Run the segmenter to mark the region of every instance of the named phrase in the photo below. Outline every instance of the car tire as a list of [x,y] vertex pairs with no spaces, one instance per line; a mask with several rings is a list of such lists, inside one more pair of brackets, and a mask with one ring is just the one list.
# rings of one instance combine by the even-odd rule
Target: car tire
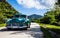
[[24,28],[24,30],[27,30],[27,28]]

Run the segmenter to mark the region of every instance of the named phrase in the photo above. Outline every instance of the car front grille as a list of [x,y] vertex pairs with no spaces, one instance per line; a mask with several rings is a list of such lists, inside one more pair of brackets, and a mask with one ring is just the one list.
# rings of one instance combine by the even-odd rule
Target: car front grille
[[13,26],[23,26],[23,24],[21,23],[12,23]]

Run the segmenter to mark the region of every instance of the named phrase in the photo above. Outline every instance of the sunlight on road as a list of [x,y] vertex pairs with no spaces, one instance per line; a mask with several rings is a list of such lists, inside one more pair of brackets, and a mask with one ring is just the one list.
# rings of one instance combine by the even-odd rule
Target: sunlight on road
[[5,28],[3,28],[1,29],[0,32],[0,38],[43,38],[43,33],[40,29],[39,25],[36,23],[31,23],[31,28],[30,28],[27,30],[5,30],[7,29],[3,30],[1,30]]

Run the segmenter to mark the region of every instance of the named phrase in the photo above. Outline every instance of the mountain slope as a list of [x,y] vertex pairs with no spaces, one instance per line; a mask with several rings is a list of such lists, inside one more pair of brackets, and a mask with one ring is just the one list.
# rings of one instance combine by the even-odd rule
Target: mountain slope
[[27,17],[30,19],[37,19],[43,17],[40,15],[34,14]]
[[0,0],[0,23],[4,21],[5,19],[10,18],[16,13],[19,13],[7,2],[5,1],[7,0]]

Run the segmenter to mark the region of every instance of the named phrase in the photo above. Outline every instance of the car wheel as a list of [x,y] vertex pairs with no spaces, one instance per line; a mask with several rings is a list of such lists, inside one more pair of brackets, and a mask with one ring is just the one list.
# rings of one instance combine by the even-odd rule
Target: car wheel
[[24,28],[24,30],[27,30],[27,28]]

